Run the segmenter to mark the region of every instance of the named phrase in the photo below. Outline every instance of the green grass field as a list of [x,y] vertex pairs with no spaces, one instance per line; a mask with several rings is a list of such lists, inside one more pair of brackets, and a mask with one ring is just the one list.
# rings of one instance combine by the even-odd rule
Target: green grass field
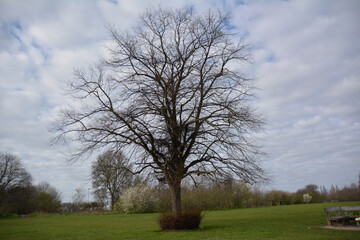
[[360,231],[352,231],[332,230],[321,228],[327,224],[323,208],[333,206],[360,205],[359,202],[347,203],[315,204],[241,209],[205,212],[203,221],[199,230],[182,232],[161,232],[157,222],[158,214],[135,214],[79,215],[53,215],[24,218],[6,218],[0,219],[0,239],[34,239],[38,240],[43,239],[335,239],[360,239]]

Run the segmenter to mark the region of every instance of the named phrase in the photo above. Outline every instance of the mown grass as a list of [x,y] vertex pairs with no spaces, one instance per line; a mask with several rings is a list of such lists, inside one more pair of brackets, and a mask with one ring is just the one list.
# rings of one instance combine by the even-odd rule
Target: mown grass
[[157,222],[158,214],[129,214],[85,215],[53,215],[24,218],[6,218],[0,219],[0,239],[113,239],[359,239],[360,231],[350,231],[332,230],[321,228],[327,224],[323,208],[333,206],[360,205],[354,202],[348,203],[314,204],[256,208],[205,212],[203,221],[199,230],[182,232],[161,232]]

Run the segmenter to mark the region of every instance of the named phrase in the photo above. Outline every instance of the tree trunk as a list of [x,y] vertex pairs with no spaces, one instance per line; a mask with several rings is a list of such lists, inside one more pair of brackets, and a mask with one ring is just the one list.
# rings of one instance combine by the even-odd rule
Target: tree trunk
[[111,192],[110,191],[111,199],[111,210],[114,210],[115,201],[115,197],[113,193]]
[[174,216],[178,216],[181,215],[182,211],[181,196],[181,182],[177,182],[179,183],[169,184],[169,188],[171,193],[172,203],[172,213]]

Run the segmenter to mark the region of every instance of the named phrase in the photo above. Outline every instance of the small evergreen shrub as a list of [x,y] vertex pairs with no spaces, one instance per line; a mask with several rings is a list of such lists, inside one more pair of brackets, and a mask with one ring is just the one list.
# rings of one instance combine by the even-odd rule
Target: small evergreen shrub
[[200,211],[187,211],[178,216],[175,216],[170,213],[164,213],[160,215],[159,219],[159,223],[162,230],[188,230],[197,229],[199,226],[202,219],[202,216]]

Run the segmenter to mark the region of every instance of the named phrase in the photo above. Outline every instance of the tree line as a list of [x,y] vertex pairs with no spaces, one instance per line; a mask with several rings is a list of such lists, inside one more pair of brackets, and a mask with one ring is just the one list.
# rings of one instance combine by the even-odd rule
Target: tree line
[[[61,195],[58,190],[45,181],[36,185],[32,184],[32,176],[26,171],[19,158],[11,154],[0,153],[0,214],[4,215],[11,214],[28,214],[36,212],[46,212],[50,213],[88,211],[102,209],[106,209],[118,212],[134,213],[161,212],[172,211],[172,202],[167,183],[158,183],[130,174],[131,164],[122,152],[109,150],[99,155],[92,165],[91,173],[92,181],[92,193],[96,201],[89,202],[90,189],[80,187],[75,190],[71,203],[61,203]],[[211,180],[200,177],[196,182],[184,181],[182,188],[182,205],[184,209],[211,210],[283,205],[309,203],[315,203],[341,201],[360,201],[360,176],[359,174],[359,182],[341,188],[332,185],[330,189],[313,184],[309,184],[295,192],[291,192],[279,190],[265,190],[234,179],[229,176],[223,179]]]
[[[323,186],[320,187],[314,184],[309,184],[295,192],[291,192],[279,190],[263,190],[259,187],[254,186],[234,179],[229,174],[227,177],[215,180],[210,180],[206,178],[200,177],[194,181],[184,181],[182,188],[182,206],[186,209],[214,210],[219,209],[239,208],[296,204],[309,203],[315,203],[339,201],[360,201],[360,174],[359,176],[359,184],[353,183],[340,189],[338,186],[331,186],[330,190]],[[132,167],[129,161],[121,151],[116,152],[109,150],[98,156],[92,165],[92,181],[95,198],[104,206],[108,205],[113,211],[128,212],[141,212],[170,211],[172,206],[170,197],[166,183],[149,183],[149,179],[145,180],[137,176],[135,177],[127,171]]]
[[42,182],[36,185],[32,184],[32,176],[24,167],[19,158],[12,154],[0,152],[0,215],[15,214],[27,214],[37,212],[45,212],[52,213],[60,211],[61,201],[61,195],[56,188],[52,186],[47,182]]
[[[328,191],[324,186],[320,187],[314,184],[310,184],[295,192],[291,192],[279,190],[261,190],[261,188],[228,178],[226,181],[216,181],[210,182],[205,180],[201,181],[196,186],[191,184],[183,186],[182,199],[182,204],[185,209],[215,210],[224,209],[285,205],[311,203],[333,202],[344,201],[360,201],[360,184],[353,183],[340,189],[338,186],[332,186]],[[114,207],[115,211],[131,213],[165,211],[171,210],[171,202],[166,187],[158,185],[153,187],[146,185],[129,186],[120,196]]]

